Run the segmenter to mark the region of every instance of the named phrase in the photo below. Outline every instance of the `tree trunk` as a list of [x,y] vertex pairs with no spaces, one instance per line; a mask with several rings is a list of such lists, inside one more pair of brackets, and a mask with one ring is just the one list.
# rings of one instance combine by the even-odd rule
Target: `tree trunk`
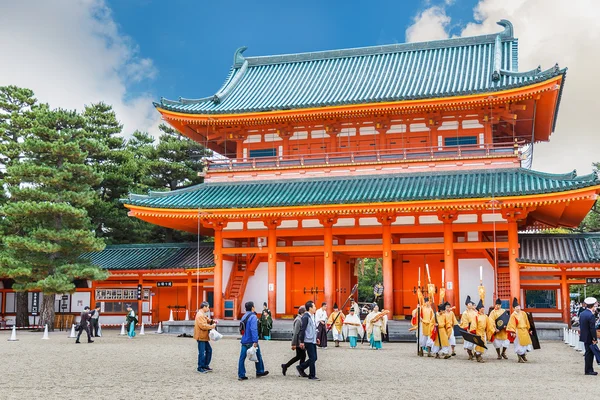
[[167,243],[171,243],[173,240],[173,229],[169,228],[165,228],[165,242]]
[[47,323],[49,331],[54,331],[55,313],[55,309],[54,311],[55,303],[55,294],[43,294],[43,297],[41,305],[40,316],[40,325],[43,326]]
[[16,292],[16,327],[29,327],[28,298],[28,292]]

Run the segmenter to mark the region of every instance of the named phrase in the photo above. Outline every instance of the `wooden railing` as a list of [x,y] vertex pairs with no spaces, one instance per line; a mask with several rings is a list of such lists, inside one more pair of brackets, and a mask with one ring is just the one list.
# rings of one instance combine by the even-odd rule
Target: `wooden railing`
[[459,159],[467,157],[474,157],[507,156],[519,154],[519,148],[525,144],[524,142],[516,142],[512,143],[447,146],[435,146],[416,148],[384,149],[306,154],[300,155],[296,154],[273,157],[262,157],[235,159],[219,159],[207,161],[208,171],[213,172],[249,169],[278,168],[288,168],[310,166],[392,162],[396,162],[453,158]]

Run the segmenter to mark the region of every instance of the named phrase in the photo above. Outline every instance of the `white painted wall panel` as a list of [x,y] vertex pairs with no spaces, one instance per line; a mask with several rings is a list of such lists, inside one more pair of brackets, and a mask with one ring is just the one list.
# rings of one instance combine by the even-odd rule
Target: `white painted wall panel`
[[483,284],[486,290],[486,297],[484,303],[486,310],[493,305],[495,300],[494,295],[494,271],[487,259],[458,259],[459,269],[459,288],[461,298],[457,299],[460,306],[460,312],[464,311],[466,307],[464,304],[467,295],[470,295],[473,301],[477,304],[479,300],[478,290],[480,274],[480,266],[483,266]]

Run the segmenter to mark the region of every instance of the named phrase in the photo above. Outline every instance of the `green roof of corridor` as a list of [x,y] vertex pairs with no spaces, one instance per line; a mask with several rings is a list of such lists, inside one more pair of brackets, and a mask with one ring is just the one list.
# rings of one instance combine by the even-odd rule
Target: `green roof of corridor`
[[295,179],[264,181],[226,182],[205,183],[184,189],[167,192],[152,192],[148,195],[130,195],[130,199],[124,199],[123,203],[145,207],[183,209],[232,209],[339,204],[364,204],[368,203],[478,198],[516,196],[558,192],[600,185],[600,181],[596,173],[578,177],[574,171],[566,174],[548,174],[521,168],[459,171],[393,174],[366,176]]

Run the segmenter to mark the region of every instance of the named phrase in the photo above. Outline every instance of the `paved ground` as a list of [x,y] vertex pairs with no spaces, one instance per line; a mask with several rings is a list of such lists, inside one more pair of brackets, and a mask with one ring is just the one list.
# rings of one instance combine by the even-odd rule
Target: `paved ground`
[[86,397],[97,399],[235,399],[239,398],[284,399],[346,399],[364,397],[415,399],[431,398],[468,400],[500,395],[519,399],[566,398],[590,398],[593,388],[600,388],[600,377],[583,376],[583,356],[560,342],[542,342],[543,349],[529,354],[530,364],[518,364],[513,352],[508,361],[498,361],[489,353],[485,364],[470,363],[462,350],[452,360],[439,360],[416,357],[415,345],[401,343],[385,344],[382,351],[371,351],[367,345],[354,350],[346,348],[331,348],[319,352],[317,375],[321,378],[321,382],[311,382],[293,375],[281,376],[280,364],[293,355],[287,342],[267,342],[261,344],[266,366],[271,375],[256,380],[251,372],[247,382],[236,381],[239,342],[230,337],[213,344],[213,373],[203,375],[195,372],[197,349],[194,339],[163,335],[149,334],[130,340],[114,331],[105,330],[104,336],[92,344],[76,344],[63,332],[50,333],[50,340],[41,340],[41,333],[18,332],[19,342],[7,342],[10,332],[0,331],[0,399],[58,399]]

